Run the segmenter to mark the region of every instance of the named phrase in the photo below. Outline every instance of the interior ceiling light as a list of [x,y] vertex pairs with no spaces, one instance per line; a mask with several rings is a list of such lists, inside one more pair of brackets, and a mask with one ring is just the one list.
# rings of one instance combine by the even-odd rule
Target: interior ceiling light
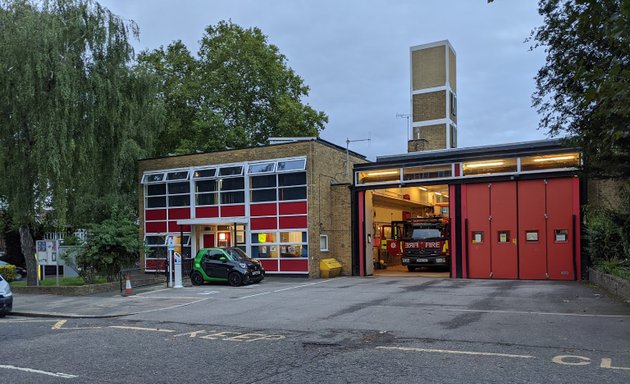
[[435,195],[441,196],[443,194],[439,192],[434,192]]
[[388,170],[386,171],[368,172],[367,175],[369,177],[375,176],[394,175],[399,174],[399,171],[397,170]]
[[423,187],[419,187],[419,189],[423,191],[427,191],[427,188]]
[[487,162],[481,162],[464,164],[465,169],[466,168],[475,168],[490,167],[494,167],[503,165],[506,163],[503,161],[489,161]]
[[555,161],[570,160],[574,160],[576,156],[577,155],[563,155],[563,156],[543,157],[532,160],[535,162],[540,162]]

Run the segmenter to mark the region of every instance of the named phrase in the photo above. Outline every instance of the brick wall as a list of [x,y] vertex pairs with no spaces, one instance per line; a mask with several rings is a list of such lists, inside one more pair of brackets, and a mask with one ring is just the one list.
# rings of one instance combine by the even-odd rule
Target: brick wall
[[413,95],[413,122],[420,122],[430,120],[446,118],[446,91],[440,91],[434,92]]
[[417,50],[412,52],[411,56],[412,74],[412,89],[416,90],[444,85],[446,81],[445,46],[435,47]]

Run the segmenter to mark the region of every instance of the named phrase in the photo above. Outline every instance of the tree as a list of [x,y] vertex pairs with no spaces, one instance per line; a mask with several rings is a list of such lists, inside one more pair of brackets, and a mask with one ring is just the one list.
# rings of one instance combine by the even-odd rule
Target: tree
[[547,130],[552,136],[567,132],[572,143],[580,146],[584,151],[586,169],[594,176],[626,179],[630,177],[630,0],[539,0],[539,12],[544,18],[544,24],[532,32],[536,47],[543,46],[547,54],[546,62],[536,75],[536,91],[533,97],[534,105],[542,116],[540,127]]
[[10,1],[0,0],[0,149],[0,195],[5,197],[8,211],[15,226],[19,228],[22,251],[27,265],[29,285],[34,285],[37,277],[32,230],[37,221],[49,220],[62,227],[68,220],[77,225],[99,217],[107,217],[109,212],[102,212],[102,201],[124,202],[135,188],[135,159],[148,155],[155,129],[160,125],[161,107],[155,96],[155,82],[141,69],[130,69],[133,50],[127,39],[138,32],[134,24],[126,22],[91,0],[50,0],[36,1],[20,0]]
[[269,136],[318,136],[327,121],[326,115],[302,103],[301,99],[308,95],[309,89],[287,64],[285,56],[280,53],[277,47],[268,43],[267,38],[258,28],[245,29],[230,22],[223,21],[214,26],[208,26],[201,40],[198,54],[195,58],[180,40],[166,47],[139,55],[140,64],[162,77],[162,97],[167,108],[167,126],[160,138],[159,145],[164,155],[170,152],[186,153],[244,147],[267,143]]
[[143,248],[143,244],[138,236],[139,230],[135,220],[135,215],[131,209],[113,209],[111,217],[98,224],[91,224],[86,244],[78,248],[78,254],[76,260],[80,275],[87,283],[92,283],[99,276],[105,276],[108,281],[114,281],[122,267],[130,267],[139,260],[140,252]]

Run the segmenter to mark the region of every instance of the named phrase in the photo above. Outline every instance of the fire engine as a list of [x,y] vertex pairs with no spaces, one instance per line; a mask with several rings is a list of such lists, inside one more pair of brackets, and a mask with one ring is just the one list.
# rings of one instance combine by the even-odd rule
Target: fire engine
[[401,264],[407,266],[409,271],[414,271],[419,267],[437,267],[448,268],[450,265],[450,251],[449,247],[450,233],[449,218],[438,216],[433,217],[419,218],[413,218],[407,219],[401,222],[392,222],[392,225],[402,224],[404,229],[401,247],[402,251]]

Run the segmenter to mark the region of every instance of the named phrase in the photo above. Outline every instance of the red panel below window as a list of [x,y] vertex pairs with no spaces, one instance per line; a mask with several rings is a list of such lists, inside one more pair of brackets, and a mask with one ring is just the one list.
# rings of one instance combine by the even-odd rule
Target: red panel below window
[[274,259],[272,260],[259,260],[261,263],[266,272],[278,272],[278,260]]
[[280,272],[308,272],[308,258],[304,258],[300,259],[280,259]]
[[276,203],[272,203],[270,204],[254,204],[250,205],[250,210],[251,216],[270,216],[274,215],[275,216],[277,212],[276,207]]
[[290,216],[286,217],[280,217],[279,222],[280,220],[280,229],[306,228],[308,224],[307,216]]
[[218,207],[199,207],[201,208],[196,208],[196,218],[207,218],[218,217]]
[[281,215],[284,214],[307,214],[307,204],[304,200],[304,202],[300,202],[280,203],[279,206],[279,210]]
[[145,225],[145,232],[148,233],[157,233],[166,232],[166,228],[167,228],[166,222],[146,222]]
[[164,209],[160,209],[156,210],[145,210],[145,220],[147,221],[160,220],[166,220],[166,210]]
[[221,208],[221,212],[220,216],[223,217],[231,217],[244,216],[245,214],[245,206],[243,205],[236,205],[234,206],[222,206]]
[[145,260],[145,270],[150,271],[154,271],[161,272],[165,271],[166,261],[167,260]]
[[169,209],[168,213],[169,217],[169,220],[180,219],[189,219],[190,217],[190,208],[177,208],[175,209]]
[[168,224],[168,228],[169,232],[177,232],[175,233],[184,232],[189,232],[192,230],[191,229],[190,225],[182,225],[180,229],[180,225],[178,225],[176,221],[169,221]]
[[276,217],[273,217],[269,218],[252,218],[250,221],[252,230],[275,229],[277,229],[277,219]]

